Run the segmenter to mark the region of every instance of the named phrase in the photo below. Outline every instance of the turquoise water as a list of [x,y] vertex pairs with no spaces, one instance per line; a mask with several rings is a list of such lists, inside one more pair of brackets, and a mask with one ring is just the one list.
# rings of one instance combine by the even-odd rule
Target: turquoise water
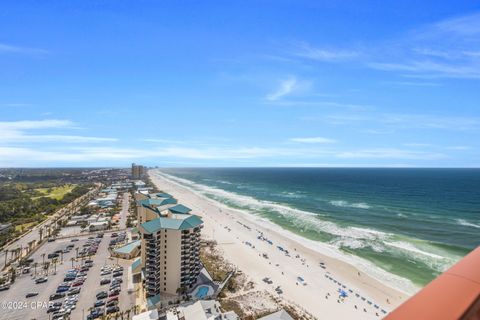
[[208,294],[209,288],[210,287],[203,286],[201,286],[198,290],[196,294],[197,299],[198,298],[202,298],[204,297]]
[[224,168],[218,169],[166,169],[161,171],[178,182],[224,204],[267,219],[283,228],[303,237],[335,246],[340,251],[366,260],[387,272],[409,280],[417,286],[423,286],[474,248],[480,244],[480,169],[356,169],[296,168]]

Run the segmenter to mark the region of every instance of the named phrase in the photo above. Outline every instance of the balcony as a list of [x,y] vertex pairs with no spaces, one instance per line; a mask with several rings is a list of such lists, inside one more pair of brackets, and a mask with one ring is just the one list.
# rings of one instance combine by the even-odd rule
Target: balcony
[[418,319],[432,320],[435,319],[450,319],[469,320],[480,319],[480,247],[478,247],[453,266],[435,279],[396,309],[386,316],[385,320]]

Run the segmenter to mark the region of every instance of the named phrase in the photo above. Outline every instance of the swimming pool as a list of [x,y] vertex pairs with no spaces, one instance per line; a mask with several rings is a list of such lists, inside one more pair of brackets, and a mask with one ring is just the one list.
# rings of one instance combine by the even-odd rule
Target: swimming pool
[[205,297],[208,293],[209,291],[209,287],[207,286],[202,286],[198,288],[196,295],[197,298],[201,298]]

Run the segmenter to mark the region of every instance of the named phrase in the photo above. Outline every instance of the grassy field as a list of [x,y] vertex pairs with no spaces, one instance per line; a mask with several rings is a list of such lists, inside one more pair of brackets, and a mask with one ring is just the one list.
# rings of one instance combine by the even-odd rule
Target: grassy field
[[37,222],[29,222],[31,223],[26,223],[18,225],[15,226],[15,230],[21,232],[22,232],[28,229],[28,228],[33,226],[37,224]]
[[42,197],[48,197],[53,198],[59,200],[63,198],[65,194],[66,194],[73,190],[73,188],[77,185],[73,184],[68,184],[60,186],[51,188],[39,188],[34,190],[42,194],[42,196],[38,196],[31,199],[34,199]]

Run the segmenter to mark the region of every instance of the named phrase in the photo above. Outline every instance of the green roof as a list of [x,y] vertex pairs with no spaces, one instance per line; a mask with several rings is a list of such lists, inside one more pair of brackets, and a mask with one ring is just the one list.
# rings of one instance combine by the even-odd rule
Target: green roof
[[118,253],[129,254],[135,249],[140,246],[141,242],[141,240],[136,240],[134,241],[129,243],[125,245],[114,250],[114,251]]
[[141,259],[140,257],[135,260],[134,261],[131,266],[132,272],[132,273],[136,272],[134,271],[141,266]]
[[174,213],[187,214],[193,209],[191,209],[181,204],[176,204],[178,205],[173,206],[167,209]]
[[176,199],[172,198],[157,198],[151,199],[147,198],[149,199],[145,199],[139,200],[138,199],[137,204],[145,206],[152,206],[152,205],[156,206],[160,206],[168,204],[175,204],[177,203]]
[[160,193],[150,194],[149,193],[149,197],[152,196],[153,196],[161,198],[173,198],[170,194],[162,192],[158,192]]
[[184,230],[194,228],[202,224],[203,222],[199,216],[193,215],[189,215],[182,219],[177,219],[164,217],[160,217],[141,224],[141,226],[146,233],[152,233],[156,232],[161,229],[165,229]]

